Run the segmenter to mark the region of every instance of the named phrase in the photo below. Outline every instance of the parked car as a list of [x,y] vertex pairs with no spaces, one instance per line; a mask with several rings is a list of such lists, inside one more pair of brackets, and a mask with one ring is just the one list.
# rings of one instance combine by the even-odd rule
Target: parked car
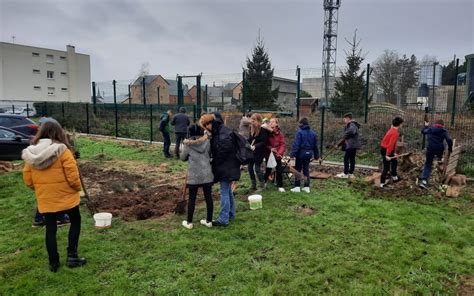
[[29,135],[35,135],[38,129],[38,125],[30,119],[25,117],[25,116],[20,115],[8,114],[0,114],[0,127],[6,127],[24,134]]
[[22,150],[29,146],[31,141],[32,137],[31,135],[26,135],[17,131],[4,127],[0,127],[0,160],[20,160],[21,158]]
[[36,115],[36,111],[34,108],[30,107],[29,108],[25,107],[17,107],[13,110],[14,109],[10,108],[4,113],[11,114],[26,116],[34,116]]

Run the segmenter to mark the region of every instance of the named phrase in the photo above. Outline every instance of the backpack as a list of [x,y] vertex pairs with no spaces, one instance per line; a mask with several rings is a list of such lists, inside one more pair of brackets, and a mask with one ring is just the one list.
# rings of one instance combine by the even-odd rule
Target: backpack
[[234,131],[232,133],[236,148],[236,156],[239,161],[241,165],[245,165],[249,163],[254,160],[253,152],[250,147],[250,145],[247,140],[243,136],[238,133]]

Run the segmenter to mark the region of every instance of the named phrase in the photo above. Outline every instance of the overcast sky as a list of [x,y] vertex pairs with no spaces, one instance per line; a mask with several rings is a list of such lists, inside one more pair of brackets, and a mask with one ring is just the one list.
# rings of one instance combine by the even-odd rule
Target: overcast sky
[[[16,36],[15,43],[65,50],[66,44],[76,45],[76,51],[91,55],[92,80],[130,79],[135,76],[143,62],[150,62],[150,73],[170,76],[203,72],[208,74],[240,72],[260,30],[275,69],[292,69],[299,65],[303,68],[321,68],[324,12],[321,0],[102,0],[0,0],[0,39],[5,42],[12,42],[12,35]],[[461,56],[474,52],[474,0],[343,0],[339,11],[338,66],[344,64],[344,49],[348,47],[343,38],[350,38],[356,28],[361,41],[361,46],[367,53],[367,62],[372,62],[386,49],[393,49],[402,54],[414,54],[421,59],[425,55],[435,56],[441,61],[451,60],[454,54]]]

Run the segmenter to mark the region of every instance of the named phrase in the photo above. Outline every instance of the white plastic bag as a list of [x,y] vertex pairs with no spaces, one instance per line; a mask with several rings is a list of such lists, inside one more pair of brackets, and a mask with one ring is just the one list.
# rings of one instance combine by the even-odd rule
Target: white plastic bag
[[277,165],[277,163],[274,155],[273,152],[271,152],[268,159],[267,164],[267,168],[272,168],[272,169],[276,167]]

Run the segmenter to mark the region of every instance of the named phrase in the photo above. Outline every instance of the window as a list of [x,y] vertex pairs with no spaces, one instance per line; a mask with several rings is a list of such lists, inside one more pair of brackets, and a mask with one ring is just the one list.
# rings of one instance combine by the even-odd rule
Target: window
[[54,63],[54,56],[52,55],[46,55],[46,62],[49,63]]
[[32,55],[34,57],[38,57],[41,55],[39,53],[33,52]]
[[54,79],[54,71],[47,71],[47,79]]
[[38,69],[33,69],[33,73],[36,74],[40,74],[40,70]]
[[34,86],[34,90],[41,90],[41,86]]
[[8,131],[4,129],[0,129],[0,138],[5,139],[11,139],[15,138],[15,133]]
[[48,87],[48,95],[53,96],[55,93],[55,88],[53,87]]
[[64,56],[60,56],[60,60],[66,60],[66,57]]
[[67,75],[67,73],[65,72],[61,72],[61,75]]
[[62,91],[67,91],[69,89],[65,88],[61,88]]

